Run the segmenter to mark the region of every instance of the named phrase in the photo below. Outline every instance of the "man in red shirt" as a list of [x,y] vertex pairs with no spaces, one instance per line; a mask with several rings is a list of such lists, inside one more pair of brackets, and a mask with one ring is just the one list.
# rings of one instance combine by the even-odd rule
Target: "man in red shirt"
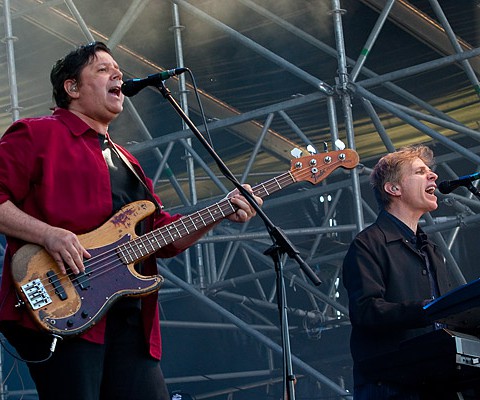
[[[0,231],[6,235],[7,241],[0,295],[0,329],[23,358],[30,361],[48,360],[41,362],[28,362],[29,369],[41,400],[70,399],[86,400],[107,399],[131,399],[168,400],[169,396],[160,367],[161,349],[157,293],[138,298],[124,297],[117,301],[95,325],[80,335],[60,341],[53,355],[48,357],[52,336],[45,331],[39,330],[32,320],[26,305],[16,306],[19,302],[11,275],[12,257],[23,244],[32,243],[43,247],[57,264],[59,275],[71,272],[75,275],[85,272],[84,261],[92,256],[76,236],[93,231],[125,205],[137,200],[152,200],[160,202],[137,160],[124,149],[112,142],[108,131],[109,125],[123,109],[122,74],[109,49],[103,43],[95,42],[76,49],[57,62],[50,73],[57,107],[51,116],[18,120],[8,129],[0,141]],[[214,222],[160,249],[155,256],[172,257],[187,248],[213,227]],[[233,192],[229,199],[236,209],[227,219],[243,223],[255,215],[255,211],[243,196]],[[144,232],[167,224],[181,218],[160,210],[141,224]],[[151,257],[141,263],[141,274],[156,275],[155,259]],[[258,204],[262,205],[262,199],[254,197]]]

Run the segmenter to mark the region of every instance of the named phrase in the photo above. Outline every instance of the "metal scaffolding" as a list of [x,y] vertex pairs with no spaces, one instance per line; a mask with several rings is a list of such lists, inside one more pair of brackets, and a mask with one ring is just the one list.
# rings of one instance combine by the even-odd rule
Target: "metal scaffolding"
[[[205,12],[192,1],[171,0],[172,31],[178,67],[188,63],[183,51],[182,16],[190,15],[310,85],[310,93],[241,113],[205,92],[199,92],[208,113],[208,132],[229,131],[251,144],[247,155],[242,158],[241,182],[255,180],[254,164],[263,156],[262,149],[277,160],[289,160],[291,147],[297,146],[307,155],[307,146],[319,143],[318,139],[309,135],[291,115],[302,108],[314,113],[321,108],[328,117],[327,130],[332,151],[339,149],[339,137],[344,137],[348,148],[357,149],[358,137],[354,114],[357,107],[369,118],[383,146],[369,161],[376,160],[381,153],[393,151],[400,145],[391,136],[384,120],[393,117],[424,135],[443,151],[437,158],[437,170],[449,178],[457,178],[465,162],[480,166],[480,132],[404,89],[397,83],[402,79],[456,64],[464,71],[475,94],[479,94],[478,71],[479,48],[473,48],[456,36],[438,1],[429,0],[439,23],[434,23],[405,0],[361,0],[378,11],[378,17],[357,59],[348,58],[345,46],[343,19],[345,11],[340,0],[329,0],[335,47],[327,44],[251,0],[232,0],[319,50],[337,61],[337,75],[333,77],[316,77]],[[257,221],[239,226],[223,223],[178,258],[158,261],[159,273],[166,278],[166,285],[160,292],[163,333],[170,348],[164,359],[165,376],[171,388],[182,387],[195,392],[196,399],[220,398],[241,399],[253,389],[263,391],[263,399],[277,395],[281,382],[281,349],[279,342],[274,269],[269,258],[263,252],[269,245],[269,236]],[[302,225],[286,227],[285,234],[299,244],[302,255],[324,281],[320,287],[313,286],[293,261],[285,258],[285,273],[288,281],[287,300],[294,349],[293,364],[298,376],[297,390],[338,399],[351,398],[352,384],[348,342],[338,340],[349,335],[348,307],[341,285],[341,263],[349,242],[354,235],[375,219],[375,204],[368,187],[369,168],[362,164],[350,171],[336,170],[327,181],[283,194],[265,202],[264,211],[281,218],[295,210]],[[149,2],[145,0],[133,0],[111,35],[90,28],[87,15],[81,15],[73,1],[3,0],[6,53],[11,101],[11,120],[18,120],[21,101],[17,93],[14,46],[15,18],[24,19],[69,44],[100,39],[106,41],[124,70],[142,76],[150,73],[155,64],[122,44],[128,30]],[[177,211],[187,214],[221,198],[228,190],[223,180],[193,144],[192,133],[185,128],[154,137],[132,100],[126,98],[126,108],[143,140],[126,145],[134,155],[152,154],[157,165],[151,176],[158,187],[165,175],[181,204]],[[424,216],[422,226],[441,246],[451,272],[460,285],[470,280],[473,272],[463,270],[461,254],[474,250],[458,242],[461,230],[470,229],[480,222],[480,203],[467,192],[440,196],[441,212]],[[430,44],[443,54],[435,60],[380,75],[365,66],[388,19],[412,23],[405,28],[418,37],[438,38]],[[174,354],[189,343],[173,340],[178,336],[198,339],[198,331],[232,335],[228,349],[231,369],[218,372],[199,365],[193,370],[181,364]],[[198,115],[199,110],[192,93],[193,89],[181,76],[178,82],[178,95],[184,109]],[[171,169],[173,150],[179,147],[184,151],[187,188]],[[251,349],[239,347],[241,343],[255,345],[256,365],[241,371],[235,368]],[[204,306],[214,317],[202,319],[203,313],[180,314],[183,307]],[[32,389],[10,391],[2,384],[3,399],[32,394]],[[290,134],[284,136],[272,127],[277,119],[282,120]],[[209,197],[196,191],[206,184],[204,176],[215,189]],[[64,3],[71,14],[55,7]],[[314,157],[322,159],[322,148]],[[381,95],[374,90],[382,87]]]

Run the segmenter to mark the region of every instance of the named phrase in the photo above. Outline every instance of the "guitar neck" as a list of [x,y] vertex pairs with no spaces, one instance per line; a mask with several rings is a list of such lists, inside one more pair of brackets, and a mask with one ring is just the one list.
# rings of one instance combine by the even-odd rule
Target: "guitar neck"
[[[118,251],[120,256],[126,264],[134,263],[165,246],[218,221],[234,213],[237,209],[227,197],[219,202],[201,210],[181,218],[171,223],[119,246]],[[358,165],[359,157],[355,151],[350,149],[344,149],[321,154],[313,154],[299,158],[292,162],[290,171],[284,173],[252,188],[254,195],[263,198],[296,182],[305,181],[315,184],[322,182],[331,172],[340,167],[351,169]]]
[[[120,256],[126,264],[134,263],[154,253],[163,247],[176,241],[190,234],[216,222],[234,213],[237,209],[228,198],[224,199],[203,209],[181,218],[169,224],[141,236],[124,244],[120,245],[117,249]],[[263,198],[296,182],[295,178],[289,171],[252,188],[254,195]]]

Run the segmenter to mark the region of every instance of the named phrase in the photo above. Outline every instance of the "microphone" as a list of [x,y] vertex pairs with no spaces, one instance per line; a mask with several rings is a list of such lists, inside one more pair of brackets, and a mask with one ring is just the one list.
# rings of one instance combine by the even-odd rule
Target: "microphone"
[[181,68],[176,68],[149,75],[145,78],[141,79],[137,78],[128,80],[123,83],[121,87],[121,91],[125,96],[130,97],[135,95],[144,88],[148,86],[153,86],[157,87],[160,86],[161,82],[173,76],[177,76],[189,70],[186,68]]
[[480,172],[479,172],[468,175],[462,176],[455,180],[441,182],[438,186],[438,190],[443,194],[448,194],[460,186],[464,186],[468,187],[473,181],[480,179]]

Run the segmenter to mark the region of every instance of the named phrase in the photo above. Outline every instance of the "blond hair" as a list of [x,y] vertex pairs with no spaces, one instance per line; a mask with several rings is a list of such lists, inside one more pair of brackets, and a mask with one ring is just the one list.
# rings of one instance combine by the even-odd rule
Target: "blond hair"
[[401,174],[402,166],[408,163],[412,163],[417,158],[421,159],[427,166],[431,167],[434,162],[434,158],[433,151],[428,147],[424,145],[412,145],[401,148],[397,151],[388,154],[382,157],[375,166],[370,176],[370,182],[374,191],[375,196],[380,209],[388,209],[391,202],[391,196],[385,191],[384,186],[387,182],[398,183],[402,178]]

